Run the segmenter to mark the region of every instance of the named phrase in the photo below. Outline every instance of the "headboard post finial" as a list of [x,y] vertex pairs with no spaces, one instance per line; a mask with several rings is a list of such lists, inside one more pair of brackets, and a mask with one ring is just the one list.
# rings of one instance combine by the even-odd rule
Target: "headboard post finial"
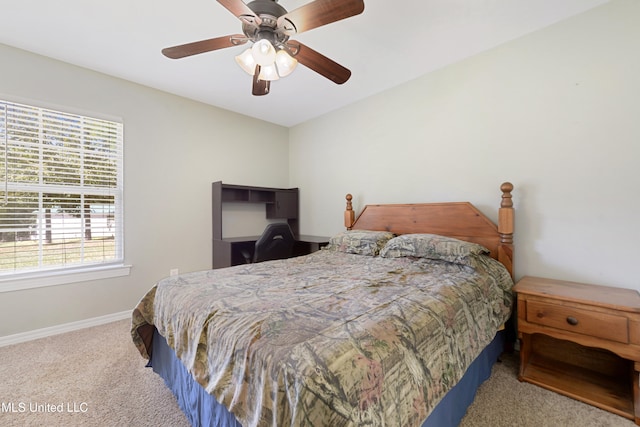
[[502,193],[502,198],[501,207],[504,208],[509,208],[513,207],[512,197],[511,192],[513,191],[514,185],[509,182],[504,182],[501,186],[500,188],[503,194]]
[[355,222],[355,215],[352,206],[352,200],[353,196],[351,194],[347,194],[345,198],[346,198],[346,209],[344,213],[344,223],[347,230],[351,230],[354,222]]

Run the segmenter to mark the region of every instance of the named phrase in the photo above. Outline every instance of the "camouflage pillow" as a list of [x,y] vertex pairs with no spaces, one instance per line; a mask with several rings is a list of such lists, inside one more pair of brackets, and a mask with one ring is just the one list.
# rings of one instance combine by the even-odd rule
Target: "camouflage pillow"
[[389,241],[380,252],[380,256],[389,258],[406,257],[417,257],[441,260],[458,264],[469,265],[475,265],[475,263],[470,259],[478,255],[487,254],[491,251],[481,245],[449,237],[431,234],[406,234],[394,238]]
[[354,230],[350,230],[341,233],[331,238],[326,249],[331,250],[348,253],[374,256],[378,254],[388,241],[394,237],[394,234],[386,231]]

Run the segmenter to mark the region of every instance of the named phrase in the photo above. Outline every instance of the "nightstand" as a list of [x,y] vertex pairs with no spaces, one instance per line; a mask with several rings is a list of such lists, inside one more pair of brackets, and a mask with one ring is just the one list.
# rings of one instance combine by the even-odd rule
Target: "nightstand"
[[526,276],[513,287],[517,293],[518,335],[521,344],[519,380],[532,383],[631,419],[640,426],[640,294],[635,290],[593,285]]

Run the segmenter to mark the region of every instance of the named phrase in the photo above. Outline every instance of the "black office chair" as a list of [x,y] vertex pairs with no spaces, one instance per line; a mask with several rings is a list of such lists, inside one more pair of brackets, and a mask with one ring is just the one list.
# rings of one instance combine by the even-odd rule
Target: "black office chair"
[[244,252],[245,261],[255,263],[264,261],[288,258],[292,256],[293,248],[295,242],[295,238],[291,229],[288,223],[271,223],[266,227],[261,236],[256,242],[252,260],[248,253]]

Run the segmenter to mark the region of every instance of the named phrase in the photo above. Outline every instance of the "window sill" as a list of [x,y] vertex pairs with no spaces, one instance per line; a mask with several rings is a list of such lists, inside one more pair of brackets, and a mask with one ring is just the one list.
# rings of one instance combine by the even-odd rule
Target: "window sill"
[[125,265],[120,264],[106,266],[88,267],[72,270],[68,270],[56,272],[51,271],[47,272],[38,272],[22,275],[14,275],[10,277],[0,277],[0,293],[5,292],[16,291],[49,286],[54,286],[95,280],[126,276],[130,274],[131,265]]

